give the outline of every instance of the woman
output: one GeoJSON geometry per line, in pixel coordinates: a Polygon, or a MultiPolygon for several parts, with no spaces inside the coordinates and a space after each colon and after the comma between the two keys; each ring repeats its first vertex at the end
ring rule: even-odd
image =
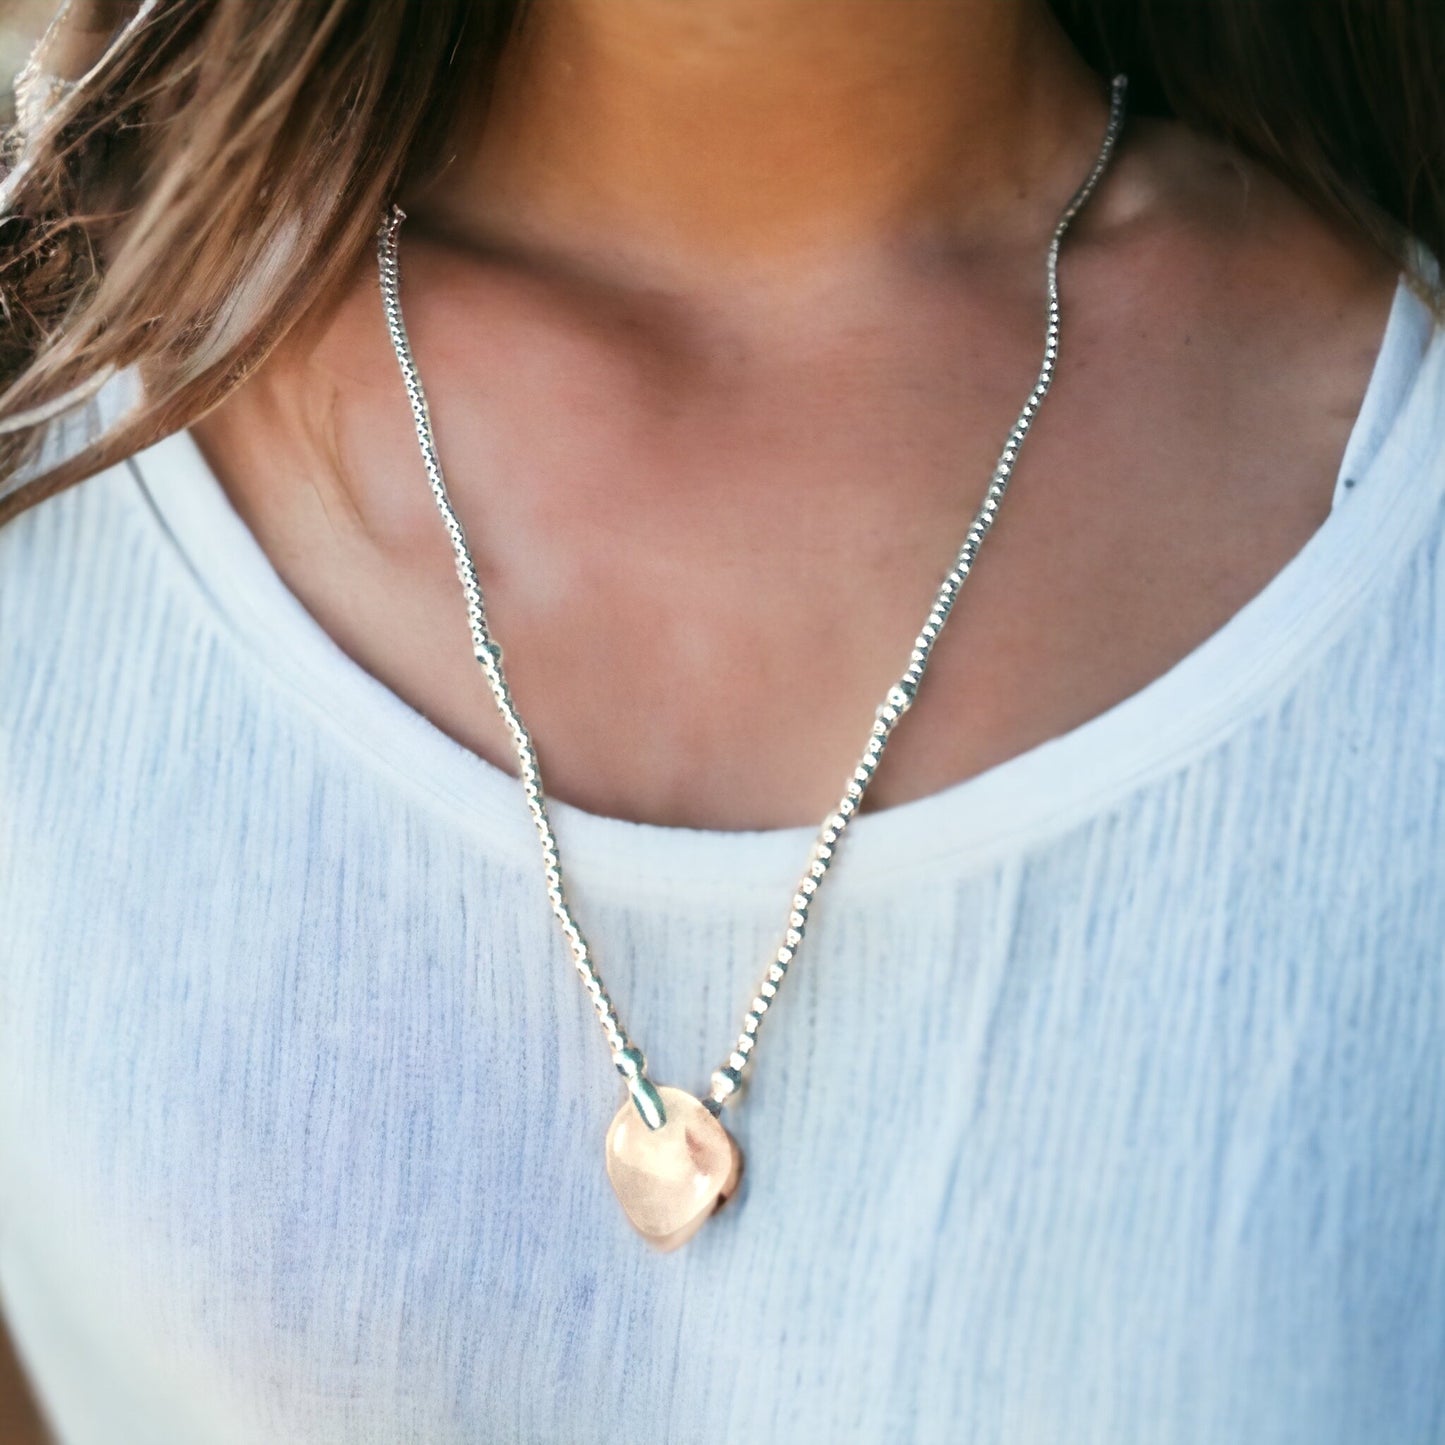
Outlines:
{"type": "Polygon", "coordinates": [[[0,529],[4,838],[0,1128],[0,1286],[22,1360],[62,1441],[1421,1441],[1445,1431],[1445,1049],[1445,370],[1437,261],[1445,230],[1437,7],[1122,10],[986,0],[545,0],[508,4],[156,0],[71,85],[42,93],[6,189],[8,522],[0,529]]]}

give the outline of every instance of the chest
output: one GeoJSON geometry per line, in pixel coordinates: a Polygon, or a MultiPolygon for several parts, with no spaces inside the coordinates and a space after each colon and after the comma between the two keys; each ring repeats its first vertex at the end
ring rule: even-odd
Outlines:
{"type": "MultiPolygon", "coordinates": [[[[989,308],[931,305],[927,289],[845,326],[776,328],[771,352],[714,334],[704,343],[659,315],[627,318],[490,303],[497,323],[486,342],[461,336],[423,291],[412,324],[454,504],[466,529],[515,698],[540,750],[548,793],[598,813],[690,827],[751,828],[815,822],[835,803],[961,543],[1042,360],[1043,325],[1018,298],[989,308]]],[[[1297,313],[1271,332],[1213,318],[1202,301],[1165,308],[1142,282],[1136,300],[1081,287],[1064,332],[1055,380],[1024,445],[998,518],[937,647],[919,703],[894,737],[867,806],[906,802],[968,777],[1090,719],[1160,675],[1222,624],[1279,571],[1325,517],[1384,319],[1374,292],[1319,354],[1319,327],[1297,313]]],[[[340,494],[292,451],[264,492],[241,464],[231,480],[239,505],[291,586],[344,648],[402,697],[489,761],[511,767],[511,746],[472,658],[449,547],[426,485],[394,363],[388,357],[337,394],[334,450],[324,465],[350,480],[340,494]]]]}

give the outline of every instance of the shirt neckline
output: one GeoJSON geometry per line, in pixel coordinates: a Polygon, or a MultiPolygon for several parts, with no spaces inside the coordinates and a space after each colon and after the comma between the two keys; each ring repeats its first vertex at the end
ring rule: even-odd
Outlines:
{"type": "MultiPolygon", "coordinates": [[[[1441,422],[1445,335],[1402,274],[1336,481],[1337,506],[1292,559],[1240,610],[1164,673],[1092,719],[969,778],[916,800],[859,816],[849,828],[834,871],[854,891],[937,870],[958,871],[1062,832],[1210,748],[1259,710],[1343,631],[1381,575],[1403,564],[1411,540],[1435,511],[1445,466],[1421,476],[1417,467],[1441,422]]],[[[291,592],[235,509],[189,433],[182,431],[137,454],[127,465],[135,496],[193,595],[260,668],[373,767],[444,813],[472,846],[534,866],[539,850],[518,779],[452,739],[344,652],[291,592]]],[[[751,890],[786,890],[805,867],[816,826],[730,831],[664,826],[599,815],[551,798],[547,803],[572,890],[634,897],[662,890],[678,900],[751,890]]]]}

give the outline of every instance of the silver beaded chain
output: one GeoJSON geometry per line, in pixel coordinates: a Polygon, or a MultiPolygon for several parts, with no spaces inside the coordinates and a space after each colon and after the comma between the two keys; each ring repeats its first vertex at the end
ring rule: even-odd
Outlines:
{"type": "MultiPolygon", "coordinates": [[[[868,743],[836,807],[823,824],[795,892],[782,941],[750,1005],[727,1062],[713,1073],[706,1105],[715,1116],[738,1089],[752,1057],[759,1029],[803,940],[812,903],[848,826],[856,815],[895,726],[913,702],[935,644],[998,512],[1023,442],[1052,381],[1058,354],[1060,308],[1057,266],[1060,243],[1069,225],[1090,197],[1109,162],[1122,126],[1127,80],[1121,73],[1112,79],[1110,114],[1101,146],[1090,173],[1065,207],[1052,234],[1047,257],[1047,326],[1043,360],[1036,381],[1004,445],[980,507],[916,637],[906,669],[878,706],[868,743]]],[[[645,1123],[655,1130],[667,1121],[663,1103],[647,1075],[645,1058],[625,1032],[565,897],[559,853],[548,816],[535,749],[514,704],[502,666],[502,651],[490,635],[482,592],[462,528],[447,493],[421,381],[410,349],[399,297],[398,232],[405,213],[394,205],[378,235],[378,258],[385,317],[414,418],[416,434],[429,483],[455,553],[457,573],[463,589],[473,649],[515,746],[527,805],[541,842],[548,898],[605,1035],[615,1065],[645,1123]]]]}

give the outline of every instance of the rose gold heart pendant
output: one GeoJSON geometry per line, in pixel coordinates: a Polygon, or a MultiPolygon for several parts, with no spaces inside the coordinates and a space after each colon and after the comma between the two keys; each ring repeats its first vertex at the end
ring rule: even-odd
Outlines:
{"type": "Polygon", "coordinates": [[[611,1182],[631,1223],[647,1241],[662,1251],[671,1251],[690,1239],[735,1191],[743,1168],[741,1150],[721,1123],[695,1096],[681,1089],[661,1085],[657,1090],[667,1118],[660,1128],[649,1128],[630,1098],[620,1107],[606,1135],[606,1165],[611,1182]]]}

